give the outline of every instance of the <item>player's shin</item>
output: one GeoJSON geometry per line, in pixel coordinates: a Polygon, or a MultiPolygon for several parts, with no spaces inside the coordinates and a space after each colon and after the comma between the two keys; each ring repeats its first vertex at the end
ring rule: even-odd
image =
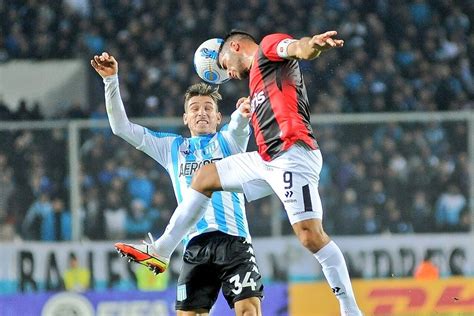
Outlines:
{"type": "Polygon", "coordinates": [[[178,206],[173,214],[167,227],[162,236],[154,242],[155,251],[162,256],[169,258],[173,252],[191,228],[194,225],[202,218],[207,208],[210,198],[191,188],[189,188],[184,199],[178,206]]]}
{"type": "Polygon", "coordinates": [[[341,251],[337,245],[332,241],[331,241],[316,253],[314,255],[321,265],[324,274],[334,294],[339,301],[341,310],[341,315],[348,316],[357,316],[362,315],[357,305],[348,272],[345,260],[341,251]]]}

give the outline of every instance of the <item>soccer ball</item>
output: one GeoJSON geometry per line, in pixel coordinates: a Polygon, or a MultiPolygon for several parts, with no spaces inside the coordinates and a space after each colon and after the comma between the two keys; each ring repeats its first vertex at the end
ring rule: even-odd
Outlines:
{"type": "Polygon", "coordinates": [[[199,46],[195,52],[194,57],[194,66],[197,73],[200,78],[209,83],[214,84],[222,84],[230,79],[226,71],[220,68],[217,61],[218,53],[220,47],[224,40],[219,38],[214,38],[205,41],[199,46]]]}

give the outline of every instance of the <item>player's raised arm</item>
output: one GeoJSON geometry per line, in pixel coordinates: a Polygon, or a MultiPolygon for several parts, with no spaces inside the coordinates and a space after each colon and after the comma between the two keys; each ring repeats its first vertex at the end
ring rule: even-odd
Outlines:
{"type": "Polygon", "coordinates": [[[239,152],[245,152],[247,147],[250,136],[250,132],[249,121],[251,114],[250,97],[242,97],[237,101],[236,106],[236,110],[232,113],[230,122],[228,123],[227,130],[223,131],[223,135],[228,135],[228,141],[237,145],[239,152]]]}
{"type": "Polygon", "coordinates": [[[236,106],[236,110],[232,113],[230,122],[227,129],[236,135],[249,135],[249,127],[248,125],[251,114],[250,101],[250,97],[242,97],[237,101],[236,106]]]}
{"type": "Polygon", "coordinates": [[[118,63],[114,57],[105,52],[99,56],[95,55],[91,61],[91,65],[103,79],[105,92],[105,101],[108,118],[112,130],[114,134],[122,138],[131,144],[136,147],[140,145],[143,139],[144,132],[144,128],[141,126],[130,122],[127,116],[120,94],[118,76],[118,63]]]}
{"type": "Polygon", "coordinates": [[[291,58],[309,60],[316,58],[323,52],[332,48],[342,47],[344,43],[344,40],[333,38],[337,35],[337,31],[329,31],[324,33],[316,35],[312,37],[304,37],[298,40],[292,42],[288,44],[287,51],[287,58],[291,58]]]}

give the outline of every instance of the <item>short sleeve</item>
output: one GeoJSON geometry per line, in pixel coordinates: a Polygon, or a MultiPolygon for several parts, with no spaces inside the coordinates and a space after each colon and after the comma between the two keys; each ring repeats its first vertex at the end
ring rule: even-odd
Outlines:
{"type": "Polygon", "coordinates": [[[292,41],[293,37],[287,34],[281,33],[276,33],[269,35],[265,36],[260,43],[260,46],[264,55],[271,61],[282,61],[285,59],[281,57],[281,52],[279,55],[278,49],[283,47],[281,46],[279,47],[280,42],[290,39],[292,41]]]}

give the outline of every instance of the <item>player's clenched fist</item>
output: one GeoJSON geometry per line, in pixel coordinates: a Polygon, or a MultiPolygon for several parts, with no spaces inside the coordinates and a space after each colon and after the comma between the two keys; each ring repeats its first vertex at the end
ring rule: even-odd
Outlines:
{"type": "Polygon", "coordinates": [[[117,74],[118,72],[118,63],[113,56],[109,55],[107,52],[103,52],[100,56],[95,55],[91,61],[90,60],[91,65],[102,78],[117,74]]]}
{"type": "Polygon", "coordinates": [[[236,106],[236,108],[240,110],[241,115],[247,118],[250,118],[251,116],[251,108],[250,97],[242,97],[237,101],[236,106]]]}

